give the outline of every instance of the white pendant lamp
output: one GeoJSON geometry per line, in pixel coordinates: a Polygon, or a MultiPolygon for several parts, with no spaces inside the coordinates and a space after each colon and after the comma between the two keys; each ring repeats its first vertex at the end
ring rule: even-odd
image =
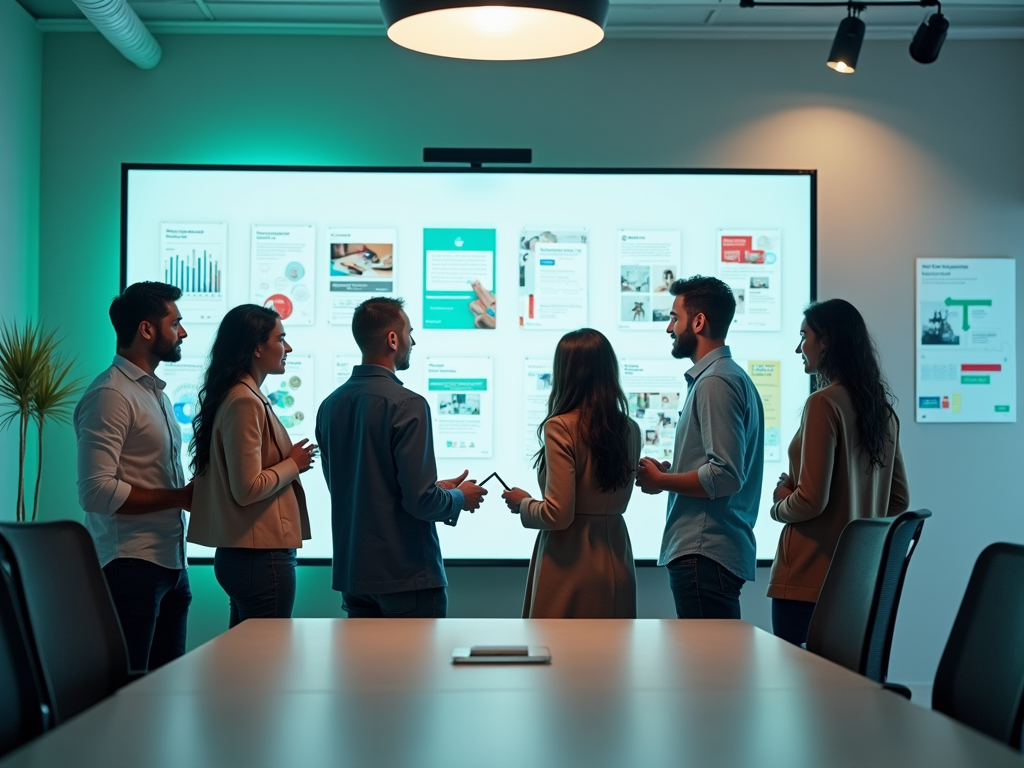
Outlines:
{"type": "Polygon", "coordinates": [[[597,45],[604,38],[604,26],[608,11],[608,0],[505,0],[500,4],[493,4],[497,0],[482,0],[476,3],[471,0],[381,0],[381,8],[390,39],[401,46],[427,54],[453,58],[483,60],[519,60],[548,58],[573,54],[597,45]]]}

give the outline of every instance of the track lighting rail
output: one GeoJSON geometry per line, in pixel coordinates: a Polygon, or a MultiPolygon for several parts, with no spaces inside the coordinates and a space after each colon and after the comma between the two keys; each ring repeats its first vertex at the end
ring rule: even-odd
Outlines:
{"type": "Polygon", "coordinates": [[[793,0],[740,0],[739,7],[748,8],[769,6],[780,7],[846,7],[848,16],[840,23],[827,63],[829,67],[843,74],[851,74],[855,71],[865,32],[865,24],[860,18],[861,13],[870,7],[910,6],[927,8],[934,7],[938,10],[926,21],[920,25],[910,45],[910,55],[916,61],[923,64],[933,63],[937,59],[949,27],[949,22],[942,14],[940,0],[812,0],[808,2],[797,2],[793,0]]]}
{"type": "Polygon", "coordinates": [[[941,12],[941,3],[937,0],[865,0],[861,2],[848,2],[844,0],[813,2],[795,2],[783,0],[740,0],[739,7],[748,8],[767,6],[788,7],[846,7],[852,11],[861,11],[869,7],[896,6],[937,7],[941,12]]]}

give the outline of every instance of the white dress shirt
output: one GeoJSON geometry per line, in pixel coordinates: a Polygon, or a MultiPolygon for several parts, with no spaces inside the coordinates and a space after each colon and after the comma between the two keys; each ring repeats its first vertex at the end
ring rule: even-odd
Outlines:
{"type": "Polygon", "coordinates": [[[186,484],[180,458],[182,438],[169,398],[164,392],[165,382],[147,373],[121,355],[115,355],[112,365],[92,382],[75,409],[74,420],[78,451],[78,500],[86,512],[85,525],[93,536],[102,567],[116,558],[139,558],[173,570],[185,568],[185,521],[183,509],[175,508],[140,514],[117,514],[134,486],[143,489],[181,488],[186,484]]]}

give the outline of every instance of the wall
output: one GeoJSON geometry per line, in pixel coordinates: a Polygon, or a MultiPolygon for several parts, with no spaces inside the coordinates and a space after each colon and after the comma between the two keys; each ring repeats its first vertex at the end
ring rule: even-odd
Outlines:
{"type": "MultiPolygon", "coordinates": [[[[36,30],[34,19],[14,0],[0,0],[0,149],[0,260],[3,277],[0,281],[0,321],[22,320],[36,313],[38,296],[38,257],[42,50],[42,35],[36,30]]],[[[17,427],[0,432],[0,520],[13,519],[16,499],[18,452],[17,427]]]]}
{"type": "MultiPolygon", "coordinates": [[[[1017,476],[1024,425],[919,426],[913,422],[913,258],[919,255],[1022,255],[1024,223],[1024,94],[1010,75],[1024,70],[1024,42],[948,42],[938,63],[925,68],[910,61],[905,43],[866,42],[856,76],[842,77],[823,66],[828,42],[608,41],[592,51],[563,60],[521,63],[471,63],[423,57],[376,38],[163,36],[164,61],[152,72],[136,70],[95,34],[48,34],[44,41],[41,263],[46,276],[39,296],[44,316],[63,323],[90,373],[107,366],[114,345],[104,308],[118,288],[119,166],[120,162],[416,165],[423,146],[531,146],[538,166],[634,166],[812,168],[819,170],[819,294],[846,297],[862,309],[874,333],[897,396],[914,506],[934,509],[908,578],[892,661],[892,677],[911,684],[930,682],[976,554],[993,540],[1024,541],[1024,522],[1005,478],[1017,476]],[[74,280],[67,279],[69,254],[74,252],[74,280]]],[[[515,615],[522,576],[504,570],[452,574],[452,613],[515,615]]],[[[206,569],[196,569],[192,643],[225,626],[225,601],[206,569]]],[[[313,568],[302,575],[299,615],[337,613],[337,596],[328,592],[326,571],[313,568]]],[[[68,472],[46,486],[45,505],[49,516],[77,516],[74,477],[68,472]]],[[[645,574],[640,603],[648,616],[666,612],[664,572],[645,574]]],[[[70,467],[74,436],[65,428],[49,435],[48,460],[70,467]]],[[[763,584],[747,587],[748,615],[764,616],[763,584]]]]}

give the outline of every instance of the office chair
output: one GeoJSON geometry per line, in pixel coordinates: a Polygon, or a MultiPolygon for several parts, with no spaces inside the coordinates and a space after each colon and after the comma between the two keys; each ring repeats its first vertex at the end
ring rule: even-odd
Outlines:
{"type": "Polygon", "coordinates": [[[0,541],[6,545],[11,560],[13,581],[20,599],[26,632],[38,655],[43,680],[49,694],[53,724],[58,725],[114,692],[129,680],[127,649],[118,618],[90,535],[81,524],[70,520],[40,523],[0,523],[0,541]]]}
{"type": "Polygon", "coordinates": [[[932,708],[1018,749],[1021,745],[1022,722],[1024,718],[1024,546],[997,542],[989,546],[979,555],[938,667],[934,681],[932,708]]]}
{"type": "MultiPolygon", "coordinates": [[[[845,527],[840,537],[810,622],[806,647],[811,651],[875,681],[885,683],[898,606],[909,562],[921,534],[924,522],[932,514],[928,509],[907,511],[895,517],[853,520],[845,527]]],[[[889,684],[888,688],[909,698],[909,688],[889,684]]]]}
{"type": "Polygon", "coordinates": [[[48,707],[35,653],[29,641],[20,612],[16,590],[11,575],[9,559],[4,548],[0,543],[0,689],[3,693],[0,697],[0,757],[41,734],[48,726],[48,707]]]}

